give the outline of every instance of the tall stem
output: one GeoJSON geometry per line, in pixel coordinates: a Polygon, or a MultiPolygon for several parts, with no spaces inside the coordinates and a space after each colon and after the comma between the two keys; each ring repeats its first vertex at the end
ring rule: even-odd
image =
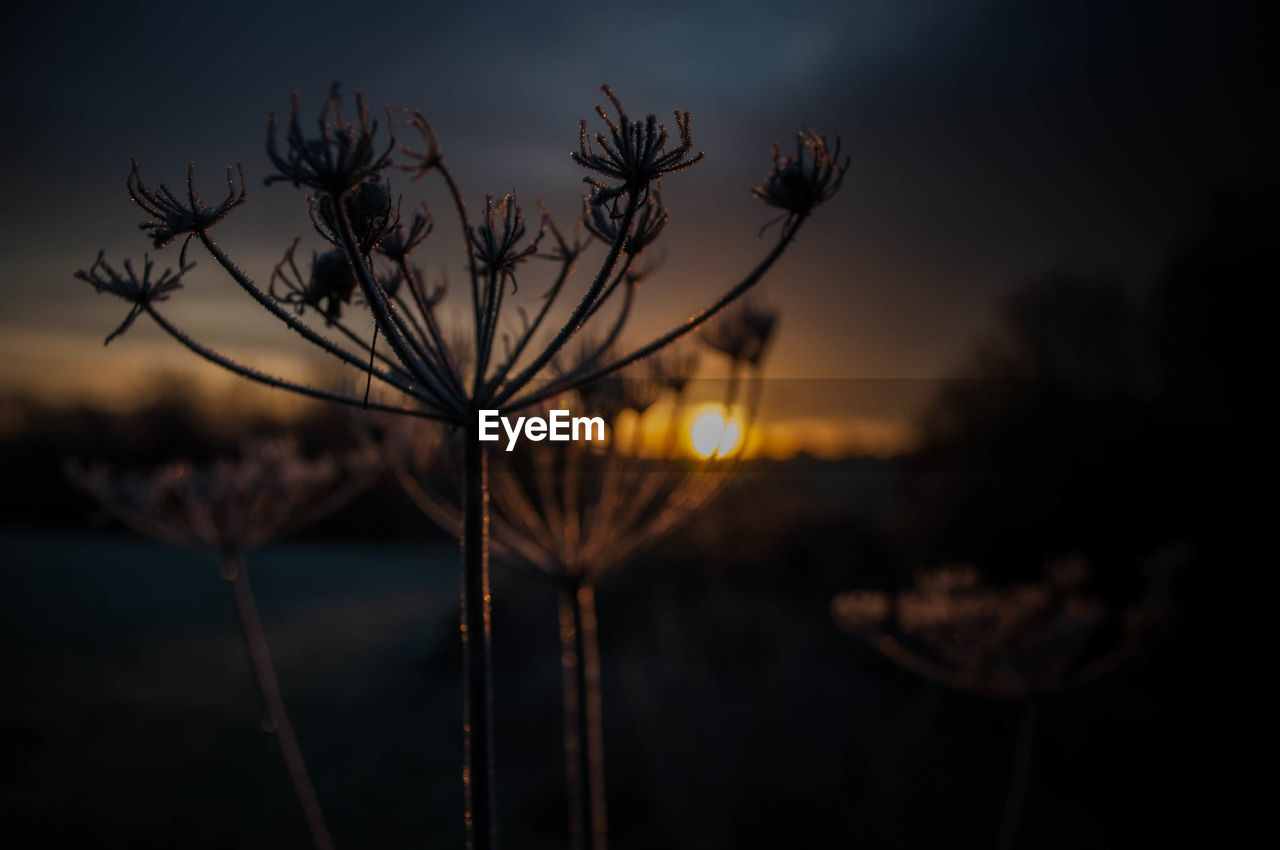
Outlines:
{"type": "Polygon", "coordinates": [[[472,850],[493,850],[496,843],[492,710],[491,625],[491,601],[489,571],[489,504],[487,451],[475,428],[469,427],[464,431],[464,524],[462,545],[463,567],[461,628],[464,660],[464,754],[463,775],[467,845],[472,850]]]}
{"type": "Polygon", "coordinates": [[[1038,706],[1028,698],[1020,708],[1013,773],[1005,805],[998,845],[999,850],[1011,850],[1015,845],[1018,828],[1025,805],[1032,770],[1037,732],[1038,706]]]}
{"type": "Polygon", "coordinates": [[[560,631],[564,694],[566,771],[568,780],[571,846],[575,850],[607,850],[607,811],[605,793],[602,706],[597,628],[593,587],[588,582],[562,589],[560,600],[560,631]]]}
{"type": "Polygon", "coordinates": [[[332,841],[288,715],[244,564],[243,555],[240,551],[230,551],[223,556],[222,574],[231,586],[242,633],[266,716],[274,732],[281,756],[301,807],[316,850],[333,850],[332,841]]]}

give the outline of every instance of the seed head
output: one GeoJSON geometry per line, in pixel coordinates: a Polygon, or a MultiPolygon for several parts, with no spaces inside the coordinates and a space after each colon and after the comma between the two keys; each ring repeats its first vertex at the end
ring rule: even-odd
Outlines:
{"type": "Polygon", "coordinates": [[[492,195],[487,195],[486,201],[485,223],[471,228],[470,238],[475,249],[477,263],[481,271],[514,281],[514,270],[517,265],[535,253],[545,232],[541,227],[533,240],[523,247],[516,245],[526,234],[525,218],[522,210],[511,195],[506,195],[496,203],[492,195]]]}
{"type": "Polygon", "coordinates": [[[398,141],[395,147],[409,158],[409,162],[399,163],[394,167],[413,174],[412,180],[416,181],[432,170],[438,168],[443,162],[443,155],[433,129],[422,112],[417,110],[411,110],[400,107],[390,107],[390,111],[405,116],[404,126],[417,130],[423,141],[423,150],[418,151],[398,141]]]}
{"type": "Polygon", "coordinates": [[[357,284],[351,265],[343,251],[336,249],[317,255],[313,252],[309,273],[304,277],[293,256],[300,240],[295,239],[273,271],[268,290],[271,296],[281,303],[293,306],[300,316],[308,308],[319,310],[325,315],[327,323],[331,324],[341,317],[342,305],[351,303],[357,284]]]}
{"type": "Polygon", "coordinates": [[[151,189],[142,182],[137,159],[131,158],[132,167],[126,183],[129,196],[152,218],[138,226],[151,237],[155,249],[164,248],[180,235],[186,234],[179,262],[180,267],[186,267],[186,248],[192,236],[206,232],[246,199],[245,181],[242,168],[237,165],[240,185],[237,193],[231,166],[227,168],[228,195],[219,205],[211,206],[207,205],[195,190],[193,180],[194,162],[188,165],[186,200],[180,199],[162,183],[158,189],[151,189]]]}
{"type": "Polygon", "coordinates": [[[596,187],[602,201],[610,200],[628,192],[644,193],[653,182],[668,174],[683,170],[700,161],[706,155],[701,152],[691,155],[692,150],[690,113],[675,111],[675,121],[680,143],[669,151],[665,149],[669,136],[667,129],[651,114],[643,121],[629,121],[624,109],[608,85],[603,85],[602,90],[619,115],[616,122],[597,104],[596,111],[608,128],[609,134],[598,132],[589,136],[585,119],[580,122],[578,151],[571,153],[573,161],[617,184],[610,186],[589,177],[585,181],[596,187]]]}
{"type": "Polygon", "coordinates": [[[90,468],[69,464],[67,470],[74,482],[98,500],[111,513],[152,536],[177,544],[196,544],[217,550],[254,548],[338,509],[375,477],[378,467],[371,451],[307,458],[293,439],[265,439],[244,444],[240,458],[225,458],[203,468],[175,462],[145,475],[114,472],[102,466],[90,468]]]}
{"type": "Polygon", "coordinates": [[[341,197],[367,180],[377,181],[381,172],[391,164],[390,154],[395,144],[394,137],[380,154],[375,146],[378,123],[370,119],[369,111],[361,94],[355,94],[357,120],[349,123],[344,117],[339,87],[335,82],[326,98],[318,119],[319,137],[304,137],[300,119],[300,97],[295,93],[292,98],[290,118],[283,151],[278,147],[276,119],[273,112],[268,119],[267,153],[278,173],[265,178],[267,184],[283,181],[310,188],[322,194],[341,197]]]}
{"type": "Polygon", "coordinates": [[[398,264],[408,259],[410,255],[433,232],[434,222],[429,210],[424,202],[419,209],[414,211],[413,217],[409,225],[399,224],[386,235],[377,246],[377,251],[391,261],[398,264]]]}
{"type": "Polygon", "coordinates": [[[840,161],[841,145],[838,136],[833,149],[825,138],[813,131],[802,131],[797,134],[796,152],[794,156],[781,155],[779,144],[773,143],[773,167],[760,185],[752,189],[752,194],[769,205],[784,210],[789,220],[808,215],[815,207],[831,198],[839,189],[850,163],[849,156],[840,161]]]}
{"type": "MultiPolygon", "coordinates": [[[[342,203],[362,254],[368,255],[399,225],[399,212],[393,203],[389,185],[373,180],[366,180],[342,197],[342,203]]],[[[313,226],[321,236],[337,247],[341,246],[336,210],[332,195],[320,194],[308,200],[313,226]]]]}
{"type": "Polygon", "coordinates": [[[144,257],[144,266],[141,278],[136,274],[129,259],[123,260],[124,274],[120,273],[105,261],[102,251],[88,270],[77,271],[74,276],[91,284],[97,292],[108,292],[124,299],[132,304],[132,308],[120,326],[105,339],[104,346],[128,329],[149,304],[167,300],[170,293],[181,288],[181,277],[194,266],[189,265],[180,268],[176,273],[166,268],[155,281],[151,279],[153,264],[149,257],[144,257]]]}
{"type": "MultiPolygon", "coordinates": [[[[658,191],[648,193],[636,214],[631,232],[626,238],[623,247],[624,252],[633,257],[637,256],[656,240],[668,223],[669,215],[663,206],[658,191]]],[[[583,203],[583,219],[588,231],[607,244],[612,244],[617,238],[620,218],[613,204],[602,202],[598,192],[585,197],[583,203]]]]}

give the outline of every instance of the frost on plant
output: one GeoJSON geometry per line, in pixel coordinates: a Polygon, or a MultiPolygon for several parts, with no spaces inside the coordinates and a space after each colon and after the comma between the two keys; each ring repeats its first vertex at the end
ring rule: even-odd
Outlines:
{"type": "Polygon", "coordinates": [[[178,273],[156,280],[112,273],[102,258],[80,277],[133,305],[117,336],[143,313],[194,354],[249,380],[333,403],[445,423],[459,429],[463,555],[462,632],[466,670],[464,737],[467,829],[470,846],[484,850],[495,845],[491,727],[488,451],[476,438],[476,410],[493,408],[507,414],[582,390],[691,334],[759,282],[792,244],[811,211],[834,194],[848,165],[817,136],[809,136],[797,158],[776,156],[758,197],[788,213],[780,234],[747,275],[699,312],[626,354],[617,345],[645,268],[638,258],[671,226],[656,184],[697,164],[689,113],[676,111],[673,132],[651,115],[632,121],[611,89],[602,88],[613,111],[596,107],[605,129],[592,133],[582,121],[572,160],[589,172],[584,217],[570,229],[558,226],[544,208],[535,224],[512,195],[486,195],[480,219],[474,221],[441,142],[423,112],[395,108],[384,131],[360,94],[349,111],[336,85],[327,94],[314,121],[305,120],[301,98],[293,95],[287,121],[269,118],[265,147],[273,169],[265,184],[286,183],[305,192],[305,211],[319,243],[308,260],[299,260],[295,240],[264,284],[244,271],[209,234],[217,223],[247,202],[242,174],[238,189],[228,169],[228,195],[216,206],[201,199],[189,168],[184,193],[144,185],[135,162],[128,180],[129,195],[148,216],[141,228],[158,248],[184,237],[178,273]],[[185,254],[194,240],[230,280],[285,327],[365,379],[364,393],[322,388],[264,373],[195,339],[157,308],[189,268],[185,254]],[[433,228],[430,213],[419,206],[406,223],[393,171],[406,171],[413,182],[435,177],[461,229],[467,279],[460,288],[468,304],[463,328],[446,326],[440,306],[449,288],[443,277],[434,284],[414,259],[433,228]],[[509,303],[531,267],[549,268],[552,282],[533,315],[509,303]],[[590,325],[598,344],[570,368],[558,368],[572,339],[590,325]],[[589,252],[584,226],[604,248],[580,287],[568,283],[589,252]],[[558,320],[553,309],[576,287],[576,299],[558,320]],[[412,142],[396,138],[396,129],[416,137],[412,142]],[[366,310],[372,323],[358,321],[366,310]]]}

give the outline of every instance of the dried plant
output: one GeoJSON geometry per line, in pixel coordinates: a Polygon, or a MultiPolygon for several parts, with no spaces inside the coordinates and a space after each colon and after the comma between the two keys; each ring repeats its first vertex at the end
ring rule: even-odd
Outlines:
{"type": "Polygon", "coordinates": [[[979,570],[966,564],[917,573],[913,587],[898,594],[864,591],[841,594],[832,601],[832,615],[844,630],[861,638],[895,664],[941,686],[984,697],[1011,701],[1019,706],[1019,725],[1013,777],[1001,826],[999,847],[1012,848],[1027,790],[1037,734],[1038,715],[1047,700],[1094,683],[1138,663],[1156,643],[1177,612],[1169,583],[1171,570],[1183,560],[1183,552],[1171,550],[1153,558],[1145,571],[1149,579],[1142,593],[1127,605],[1110,604],[1089,591],[1090,563],[1080,555],[1049,561],[1039,581],[1002,585],[982,584],[979,570]]]}
{"type": "MultiPolygon", "coordinates": [[[[690,419],[689,383],[699,364],[695,352],[670,349],[628,370],[608,376],[552,403],[615,423],[630,415],[632,424],[626,439],[615,429],[603,446],[571,442],[535,442],[496,463],[492,479],[492,544],[500,560],[551,582],[559,592],[561,655],[564,691],[566,772],[569,788],[571,846],[588,850],[607,848],[607,813],[604,772],[603,707],[595,593],[600,580],[664,538],[703,509],[730,480],[742,451],[724,457],[717,451],[698,461],[683,456],[681,442],[690,419]]],[[[462,531],[462,511],[446,496],[453,488],[439,481],[440,460],[448,454],[449,434],[439,431],[423,439],[408,425],[392,432],[381,444],[401,485],[427,516],[454,535],[462,531]]],[[[757,411],[764,339],[756,339],[749,362],[728,351],[731,377],[723,406],[725,418],[739,406],[740,370],[749,370],[750,382],[737,445],[744,446],[757,411]]],[[[607,357],[607,346],[585,339],[571,364],[557,363],[557,371],[566,375],[607,357]]],[[[734,311],[710,323],[717,334],[742,333],[742,313],[734,311]]],[[[777,314],[769,313],[763,336],[772,329],[777,314]]]]}
{"type": "Polygon", "coordinates": [[[810,130],[798,132],[795,156],[782,155],[779,144],[773,144],[774,167],[761,186],[753,189],[753,194],[769,205],[781,209],[788,224],[812,211],[815,207],[833,197],[840,187],[848,168],[848,159],[841,160],[841,144],[838,137],[833,147],[824,136],[810,130]]]}
{"type": "Polygon", "coordinates": [[[267,727],[273,732],[316,850],[331,850],[333,844],[290,720],[249,581],[245,553],[333,513],[369,484],[379,468],[367,451],[340,458],[304,459],[293,441],[281,439],[247,444],[238,460],[222,460],[202,469],[174,462],[147,475],[118,473],[101,466],[88,468],[68,463],[68,475],[112,516],[145,535],[173,545],[202,547],[214,553],[221,561],[220,575],[230,584],[242,634],[264,710],[267,727]]]}
{"type": "Polygon", "coordinates": [[[237,193],[228,170],[229,195],[223,203],[210,207],[196,193],[189,170],[186,197],[145,184],[135,164],[129,176],[129,193],[150,218],[140,226],[158,246],[185,235],[180,274],[186,271],[185,244],[194,239],[252,299],[304,339],[367,377],[364,395],[318,388],[266,374],[234,360],[192,338],[156,309],[158,294],[136,279],[106,289],[130,302],[129,322],[144,313],[195,354],[250,380],[335,403],[449,423],[461,431],[464,494],[462,634],[465,660],[464,779],[469,846],[486,850],[494,845],[494,813],[488,557],[488,451],[477,435],[479,409],[499,409],[503,414],[540,404],[619,371],[690,333],[756,284],[790,246],[814,208],[835,193],[849,163],[814,140],[804,161],[777,156],[757,195],[787,214],[778,240],[749,273],[706,308],[626,356],[600,358],[538,384],[567,343],[616,292],[625,293],[616,329],[625,319],[634,290],[636,257],[662,231],[668,217],[656,193],[657,181],[696,164],[689,113],[675,113],[676,140],[654,116],[632,122],[608,86],[603,89],[616,114],[596,108],[608,131],[589,135],[584,121],[573,160],[591,172],[587,202],[593,230],[607,241],[607,249],[576,305],[550,337],[533,344],[586,248],[577,235],[568,240],[543,209],[538,227],[531,228],[515,198],[486,199],[484,220],[474,224],[438,139],[423,113],[393,108],[394,126],[422,137],[418,147],[384,136],[360,95],[350,118],[335,85],[324,101],[314,131],[304,129],[299,98],[293,97],[287,128],[270,119],[266,147],[276,173],[266,178],[308,190],[307,206],[315,232],[332,248],[317,254],[307,275],[295,265],[292,246],[265,289],[243,272],[211,236],[213,226],[245,200],[243,176],[237,193]],[[443,328],[437,310],[442,290],[431,291],[410,258],[430,230],[423,217],[405,225],[386,179],[393,166],[411,173],[413,180],[437,174],[461,223],[470,295],[470,335],[463,340],[443,328]],[[551,263],[554,279],[534,317],[506,332],[503,305],[518,278],[536,260],[551,263]],[[373,316],[373,334],[357,332],[345,314],[357,293],[373,316]],[[324,315],[323,332],[304,320],[308,308],[324,315]],[[342,271],[335,251],[340,251],[350,269],[342,271]],[[370,400],[374,381],[384,391],[370,400]]]}
{"type": "Polygon", "coordinates": [[[124,274],[120,273],[105,261],[104,256],[101,252],[90,269],[77,272],[77,277],[91,284],[98,293],[106,292],[122,298],[132,303],[133,307],[118,328],[106,337],[104,346],[130,328],[135,320],[151,303],[166,301],[171,293],[182,288],[181,277],[192,267],[184,266],[175,273],[166,268],[155,281],[151,279],[153,264],[149,257],[144,257],[143,273],[140,277],[134,270],[131,261],[127,259],[123,262],[124,274]]]}

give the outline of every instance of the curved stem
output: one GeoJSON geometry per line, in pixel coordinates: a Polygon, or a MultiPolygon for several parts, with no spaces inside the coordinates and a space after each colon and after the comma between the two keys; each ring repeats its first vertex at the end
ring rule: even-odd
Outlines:
{"type": "Polygon", "coordinates": [[[305,818],[315,850],[332,850],[333,844],[286,709],[274,665],[271,659],[264,631],[259,617],[241,551],[231,551],[223,556],[222,574],[231,586],[243,637],[254,672],[255,679],[266,717],[275,735],[279,750],[305,818]]]}
{"type": "MultiPolygon", "coordinates": [[[[364,358],[347,351],[317,332],[300,320],[293,316],[253,282],[205,232],[200,232],[198,236],[204,246],[229,275],[262,306],[309,342],[363,372],[367,370],[364,358]]],[[[374,370],[372,374],[400,391],[414,396],[413,387],[380,370],[374,370]]]]}
{"type": "Polygon", "coordinates": [[[1019,823],[1024,809],[1033,765],[1037,734],[1038,708],[1032,700],[1025,700],[1020,708],[1013,773],[1003,814],[998,846],[999,850],[1011,850],[1015,845],[1019,823]]]}
{"type": "Polygon", "coordinates": [[[491,625],[491,600],[489,576],[489,505],[487,444],[481,442],[473,427],[464,431],[464,474],[462,620],[461,624],[464,664],[464,754],[463,775],[468,850],[492,850],[496,845],[496,824],[492,714],[491,625]]]}
{"type": "Polygon", "coordinates": [[[604,768],[602,706],[597,626],[593,588],[588,581],[578,585],[562,588],[560,599],[560,620],[561,654],[564,691],[566,772],[568,780],[571,846],[575,850],[607,850],[607,815],[604,768]]]}
{"type": "Polygon", "coordinates": [[[144,308],[159,326],[187,348],[207,360],[238,375],[274,388],[283,389],[308,397],[376,411],[406,415],[438,421],[453,421],[435,410],[401,408],[374,402],[365,403],[362,399],[312,387],[269,375],[253,368],[238,363],[198,342],[170,322],[149,304],[144,308]]]}
{"type": "Polygon", "coordinates": [[[528,394],[504,405],[501,412],[505,414],[515,411],[599,379],[658,351],[699,327],[757,283],[786,250],[803,224],[804,218],[800,218],[786,231],[778,243],[747,277],[725,293],[721,298],[671,331],[612,363],[569,381],[563,380],[555,381],[543,389],[528,394]]]}

